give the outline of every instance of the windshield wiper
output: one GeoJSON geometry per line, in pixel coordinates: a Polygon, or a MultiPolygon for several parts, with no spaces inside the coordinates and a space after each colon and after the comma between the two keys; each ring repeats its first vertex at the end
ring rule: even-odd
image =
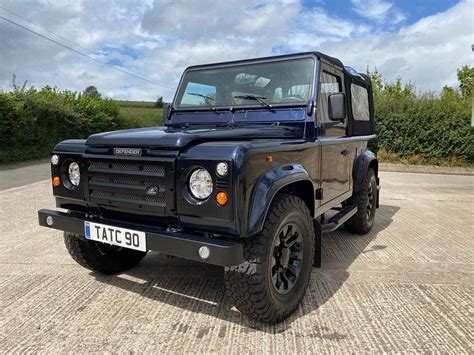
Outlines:
{"type": "Polygon", "coordinates": [[[275,112],[275,111],[272,105],[265,101],[263,100],[267,99],[267,97],[250,94],[245,94],[247,95],[238,95],[232,96],[235,98],[247,100],[253,100],[258,102],[262,105],[268,108],[270,111],[275,112]]]}
{"type": "Polygon", "coordinates": [[[204,101],[206,105],[207,105],[213,110],[217,113],[218,113],[217,109],[214,105],[209,102],[216,100],[212,97],[207,95],[196,93],[187,93],[187,94],[204,98],[204,101]]]}

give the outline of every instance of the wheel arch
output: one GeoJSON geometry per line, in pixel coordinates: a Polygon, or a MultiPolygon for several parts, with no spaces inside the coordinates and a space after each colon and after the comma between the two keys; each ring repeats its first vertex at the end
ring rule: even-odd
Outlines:
{"type": "Polygon", "coordinates": [[[353,191],[356,192],[361,190],[363,186],[364,180],[369,168],[371,168],[374,170],[376,178],[378,177],[378,171],[379,167],[378,160],[374,153],[369,150],[364,150],[356,159],[354,163],[353,172],[353,191]]]}
{"type": "Polygon", "coordinates": [[[269,209],[271,204],[278,193],[288,193],[300,197],[308,207],[311,216],[314,217],[315,203],[314,195],[315,191],[313,183],[308,173],[302,165],[296,164],[275,167],[266,172],[258,181],[253,190],[248,217],[248,222],[246,230],[246,235],[251,236],[261,231],[269,209]]]}

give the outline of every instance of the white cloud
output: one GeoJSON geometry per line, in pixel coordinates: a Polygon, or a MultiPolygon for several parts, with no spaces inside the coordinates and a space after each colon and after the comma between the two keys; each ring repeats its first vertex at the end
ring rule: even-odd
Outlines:
{"type": "MultiPolygon", "coordinates": [[[[368,66],[377,67],[387,78],[392,79],[399,75],[406,80],[416,81],[418,88],[437,90],[445,84],[455,84],[456,68],[472,62],[471,48],[472,34],[466,23],[472,23],[472,1],[465,1],[444,12],[423,19],[413,24],[401,27],[395,32],[387,33],[386,25],[403,22],[404,16],[391,2],[371,0],[367,2],[353,1],[354,10],[364,17],[363,21],[329,13],[321,2],[310,10],[297,0],[266,1],[242,0],[238,2],[205,0],[192,2],[182,0],[130,1],[42,1],[35,3],[10,0],[3,0],[2,5],[37,24],[95,52],[97,59],[122,63],[124,69],[155,81],[176,85],[183,70],[190,65],[262,56],[291,51],[319,50],[340,58],[346,63],[362,71],[368,66]]],[[[0,22],[0,88],[7,89],[13,72],[22,80],[28,79],[34,86],[55,85],[63,89],[82,90],[89,85],[96,85],[103,94],[113,98],[144,100],[154,100],[160,94],[169,100],[173,97],[173,91],[137,79],[100,65],[1,20],[0,22]]],[[[54,36],[0,9],[0,14],[47,36],[54,36]]]]}
{"type": "Polygon", "coordinates": [[[377,67],[382,74],[389,80],[393,80],[400,75],[405,81],[413,81],[420,90],[440,90],[443,85],[456,85],[456,69],[467,64],[472,64],[472,53],[471,49],[472,31],[466,24],[472,21],[473,5],[471,1],[462,2],[445,12],[427,17],[409,26],[403,27],[396,33],[380,35],[370,35],[359,39],[336,43],[324,43],[322,49],[341,58],[343,62],[354,67],[360,71],[365,71],[367,66],[372,68],[377,67]]]}
{"type": "Polygon", "coordinates": [[[388,22],[394,24],[398,23],[404,20],[407,17],[393,4],[395,3],[382,0],[351,0],[354,7],[354,11],[361,16],[366,18],[372,20],[379,22],[388,22]]]}

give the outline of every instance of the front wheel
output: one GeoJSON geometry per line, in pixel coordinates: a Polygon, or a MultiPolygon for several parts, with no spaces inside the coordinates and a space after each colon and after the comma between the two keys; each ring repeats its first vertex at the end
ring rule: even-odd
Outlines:
{"type": "Polygon", "coordinates": [[[227,293],[237,308],[244,314],[252,318],[269,323],[277,323],[289,316],[296,309],[303,298],[309,283],[314,253],[314,235],[313,222],[306,204],[299,198],[293,195],[279,194],[271,204],[262,232],[255,236],[248,238],[244,243],[244,257],[246,261],[237,266],[225,268],[225,282],[227,293]]]}
{"type": "Polygon", "coordinates": [[[145,256],[147,252],[143,252],[83,239],[71,233],[64,232],[64,238],[65,244],[68,251],[72,258],[80,265],[88,269],[104,274],[113,274],[125,271],[138,264],[145,256]]]}

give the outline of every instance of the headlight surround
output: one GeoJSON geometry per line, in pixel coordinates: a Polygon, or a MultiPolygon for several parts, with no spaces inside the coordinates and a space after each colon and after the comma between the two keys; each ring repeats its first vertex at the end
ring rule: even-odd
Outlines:
{"type": "Polygon", "coordinates": [[[75,187],[78,187],[80,183],[80,171],[79,164],[76,162],[71,162],[68,167],[67,173],[68,173],[69,182],[75,187]]]}
{"type": "Polygon", "coordinates": [[[192,196],[199,200],[204,200],[208,198],[211,194],[213,190],[213,183],[212,178],[210,174],[206,169],[202,168],[198,168],[193,171],[190,176],[188,182],[188,186],[192,196]]]}

